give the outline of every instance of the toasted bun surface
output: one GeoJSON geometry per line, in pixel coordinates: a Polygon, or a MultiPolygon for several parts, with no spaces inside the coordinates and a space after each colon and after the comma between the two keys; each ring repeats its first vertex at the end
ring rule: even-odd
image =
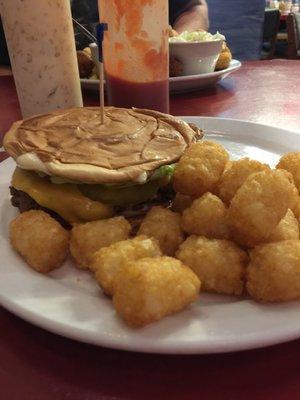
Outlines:
{"type": "Polygon", "coordinates": [[[56,111],[50,114],[41,115],[14,123],[6,135],[4,141],[4,146],[7,151],[21,168],[43,172],[50,175],[87,183],[117,183],[146,180],[147,174],[160,166],[178,161],[186,147],[202,137],[201,130],[175,117],[150,110],[134,109],[125,109],[110,107],[105,107],[105,123],[101,125],[100,120],[100,111],[98,107],[84,107],[56,111]]]}

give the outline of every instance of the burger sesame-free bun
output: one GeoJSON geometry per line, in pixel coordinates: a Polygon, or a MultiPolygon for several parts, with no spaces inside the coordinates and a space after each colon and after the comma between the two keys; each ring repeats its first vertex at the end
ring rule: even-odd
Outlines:
{"type": "Polygon", "coordinates": [[[147,172],[151,172],[160,166],[177,162],[188,145],[202,138],[202,133],[200,129],[170,115],[148,110],[106,107],[104,124],[100,124],[100,107],[83,107],[56,111],[52,113],[33,117],[14,123],[6,135],[4,141],[4,146],[7,151],[21,168],[38,171],[54,176],[70,180],[88,183],[117,183],[146,180],[147,172]]]}

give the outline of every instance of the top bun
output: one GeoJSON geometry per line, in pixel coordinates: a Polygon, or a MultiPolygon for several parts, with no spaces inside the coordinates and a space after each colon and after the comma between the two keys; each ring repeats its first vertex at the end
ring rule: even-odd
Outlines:
{"type": "Polygon", "coordinates": [[[172,116],[154,111],[138,109],[129,109],[106,107],[104,125],[100,121],[100,107],[83,107],[59,110],[52,113],[33,117],[14,123],[4,138],[4,146],[7,151],[21,168],[28,169],[69,180],[87,183],[119,183],[131,181],[144,182],[149,174],[160,166],[177,162],[188,145],[202,138],[202,131],[194,126],[172,116]]]}

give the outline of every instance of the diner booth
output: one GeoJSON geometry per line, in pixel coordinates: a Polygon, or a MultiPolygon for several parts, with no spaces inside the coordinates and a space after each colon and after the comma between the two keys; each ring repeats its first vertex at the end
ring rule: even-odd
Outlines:
{"type": "Polygon", "coordinates": [[[218,0],[208,0],[210,23],[210,31],[213,32],[218,31],[222,32],[225,36],[235,59],[244,60],[256,60],[260,58],[264,17],[265,7],[265,0],[253,0],[249,1],[241,0],[226,0],[226,2],[218,0]]]}

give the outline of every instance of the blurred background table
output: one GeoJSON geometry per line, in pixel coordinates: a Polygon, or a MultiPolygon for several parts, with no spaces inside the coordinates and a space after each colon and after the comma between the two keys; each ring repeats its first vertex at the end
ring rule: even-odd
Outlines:
{"type": "MultiPolygon", "coordinates": [[[[286,129],[300,131],[300,93],[298,89],[300,86],[299,61],[293,60],[274,59],[272,60],[244,62],[241,68],[215,86],[194,92],[170,96],[170,113],[180,116],[188,115],[207,116],[241,119],[272,125],[286,129]]],[[[12,76],[0,76],[0,103],[2,107],[0,113],[0,137],[10,126],[13,121],[21,118],[16,92],[12,76]]],[[[99,105],[98,95],[93,92],[84,92],[84,99],[85,105],[99,105]]]]}
{"type": "MultiPolygon", "coordinates": [[[[110,350],[82,344],[48,333],[25,322],[0,308],[0,399],[17,400],[126,400],[181,399],[186,400],[198,398],[217,400],[239,399],[248,400],[291,400],[299,397],[300,387],[298,367],[300,355],[300,340],[259,350],[228,354],[197,356],[171,356],[136,354],[110,350]]],[[[280,60],[245,62],[243,67],[215,87],[192,93],[171,96],[171,112],[177,115],[197,115],[244,119],[256,122],[264,123],[300,132],[299,104],[300,100],[300,75],[296,73],[298,65],[297,61],[280,60]]],[[[20,118],[20,114],[14,84],[11,76],[0,76],[0,135],[6,131],[14,120],[20,118]]],[[[85,105],[98,105],[98,100],[95,94],[85,93],[85,105]]],[[[0,154],[0,160],[5,157],[4,153],[0,154]]]]}

